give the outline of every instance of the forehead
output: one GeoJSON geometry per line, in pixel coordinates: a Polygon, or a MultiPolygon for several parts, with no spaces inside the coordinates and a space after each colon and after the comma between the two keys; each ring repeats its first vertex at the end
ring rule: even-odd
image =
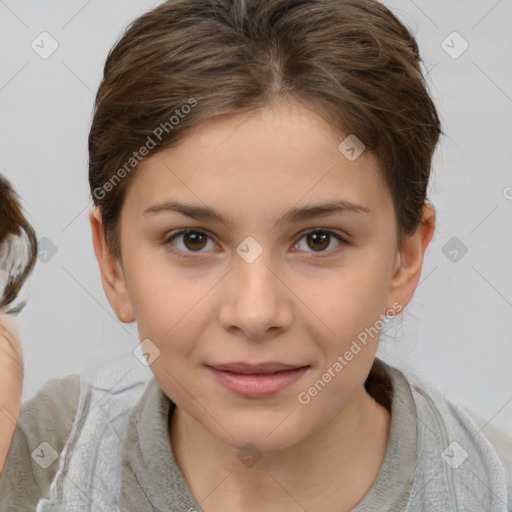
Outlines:
{"type": "Polygon", "coordinates": [[[126,203],[128,207],[136,209],[138,214],[156,203],[179,198],[196,204],[214,205],[237,212],[260,217],[281,211],[283,207],[339,199],[369,206],[373,210],[382,212],[392,209],[390,194],[380,174],[377,159],[367,150],[354,160],[350,160],[338,146],[348,134],[338,135],[318,114],[298,103],[284,103],[254,112],[232,115],[206,121],[188,132],[177,146],[165,149],[145,158],[139,166],[128,190],[126,203]]]}

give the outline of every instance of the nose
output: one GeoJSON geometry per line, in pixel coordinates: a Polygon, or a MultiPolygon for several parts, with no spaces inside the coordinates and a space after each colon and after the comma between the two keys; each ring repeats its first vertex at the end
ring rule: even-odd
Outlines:
{"type": "Polygon", "coordinates": [[[293,294],[287,286],[283,278],[267,256],[271,251],[264,251],[259,257],[250,264],[236,254],[231,272],[226,276],[225,285],[222,292],[222,304],[219,316],[220,323],[226,330],[242,332],[247,339],[258,340],[275,336],[289,328],[293,319],[291,302],[293,294]]]}

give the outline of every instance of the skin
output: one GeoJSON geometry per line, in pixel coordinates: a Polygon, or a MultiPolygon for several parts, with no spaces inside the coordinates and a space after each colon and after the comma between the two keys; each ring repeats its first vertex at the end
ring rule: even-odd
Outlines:
{"type": "Polygon", "coordinates": [[[21,407],[24,370],[23,363],[23,354],[18,330],[12,317],[0,311],[0,475],[2,474],[16,429],[16,425],[21,407]]]}
{"type": "Polygon", "coordinates": [[[122,322],[137,321],[141,341],[149,338],[161,351],[150,367],[163,390],[178,407],[170,422],[170,441],[178,464],[201,507],[208,512],[219,511],[350,510],[361,500],[374,482],[384,457],[389,431],[390,413],[366,393],[363,385],[374,359],[379,337],[375,336],[306,406],[298,402],[298,393],[306,391],[350,346],[354,339],[396,303],[405,308],[418,284],[424,253],[434,233],[435,208],[426,202],[422,223],[400,249],[396,240],[396,221],[390,194],[378,172],[378,162],[368,150],[351,163],[337,148],[342,139],[323,119],[302,104],[289,101],[255,112],[207,121],[189,133],[180,145],[146,157],[129,186],[120,219],[121,259],[115,259],[104,241],[100,212],[94,207],[90,214],[94,245],[107,298],[122,322]],[[223,387],[204,365],[233,361],[260,362],[275,361],[311,367],[298,381],[270,398],[244,398],[223,387]],[[277,223],[288,209],[342,199],[366,206],[371,213],[337,213],[318,218],[277,223]],[[230,225],[207,219],[194,219],[172,211],[144,214],[147,209],[170,200],[211,207],[232,221],[230,225]],[[250,235],[264,250],[256,260],[248,264],[235,250],[250,235]],[[262,455],[258,463],[247,468],[236,455],[247,442],[254,444],[262,455]],[[348,241],[344,245],[331,235],[324,244],[305,235],[313,229],[335,231],[348,241]],[[208,236],[197,241],[182,235],[168,242],[170,235],[187,228],[202,230],[208,236]]]}

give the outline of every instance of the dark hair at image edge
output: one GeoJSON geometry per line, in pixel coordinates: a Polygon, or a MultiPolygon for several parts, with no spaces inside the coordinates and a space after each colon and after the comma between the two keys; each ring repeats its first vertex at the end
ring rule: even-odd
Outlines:
{"type": "Polygon", "coordinates": [[[18,313],[25,305],[24,301],[16,306],[6,309],[17,297],[23,285],[34,268],[38,251],[38,246],[35,231],[24,216],[18,199],[11,185],[4,177],[0,175],[0,268],[7,272],[8,277],[0,297],[0,311],[13,314],[18,313]],[[14,240],[21,240],[21,243],[14,243],[14,240]]]}
{"type": "Polygon", "coordinates": [[[421,71],[417,44],[410,32],[385,6],[373,0],[246,0],[169,0],[133,21],[109,53],[104,69],[104,76],[96,97],[93,120],[89,136],[89,182],[93,201],[100,208],[106,238],[112,252],[120,258],[119,218],[127,188],[136,171],[137,166],[106,191],[109,180],[151,136],[156,143],[151,156],[160,149],[175,146],[190,129],[211,118],[257,110],[283,100],[298,100],[323,117],[341,138],[354,133],[378,159],[380,172],[391,192],[398,226],[397,238],[398,246],[415,231],[422,218],[422,209],[425,203],[433,153],[442,132],[438,116],[421,71]],[[172,129],[165,131],[158,140],[152,132],[191,99],[197,103],[172,129]]]}

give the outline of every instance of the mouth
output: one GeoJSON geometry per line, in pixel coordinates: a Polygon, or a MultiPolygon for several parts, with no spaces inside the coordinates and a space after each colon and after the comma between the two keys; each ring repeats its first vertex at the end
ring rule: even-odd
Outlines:
{"type": "Polygon", "coordinates": [[[249,398],[261,398],[277,394],[278,393],[298,380],[308,371],[311,365],[294,365],[274,362],[257,364],[253,365],[246,363],[238,362],[236,363],[231,363],[207,365],[208,369],[223,386],[229,390],[239,395],[249,398]]]}

